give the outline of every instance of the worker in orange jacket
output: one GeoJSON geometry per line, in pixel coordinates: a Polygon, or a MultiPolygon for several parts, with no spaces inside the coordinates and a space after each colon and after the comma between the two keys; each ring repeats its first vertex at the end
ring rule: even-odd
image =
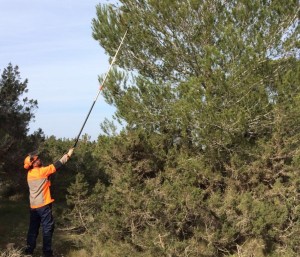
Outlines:
{"type": "Polygon", "coordinates": [[[69,160],[73,152],[74,148],[70,148],[67,154],[64,154],[60,160],[48,166],[43,166],[43,165],[38,152],[33,152],[26,157],[24,161],[24,168],[28,171],[27,176],[27,180],[29,188],[30,197],[30,222],[27,237],[27,246],[25,250],[25,254],[32,255],[36,246],[36,241],[39,231],[40,225],[42,225],[43,231],[43,252],[45,257],[53,257],[52,244],[52,237],[54,229],[54,222],[52,214],[52,202],[55,200],[51,198],[50,188],[51,184],[49,178],[50,175],[54,173],[69,160]]]}

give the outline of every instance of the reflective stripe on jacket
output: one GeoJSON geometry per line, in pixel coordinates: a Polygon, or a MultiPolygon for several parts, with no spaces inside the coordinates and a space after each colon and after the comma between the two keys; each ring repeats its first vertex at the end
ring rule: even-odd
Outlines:
{"type": "Polygon", "coordinates": [[[51,184],[48,178],[49,176],[50,175],[57,171],[55,167],[52,163],[51,165],[44,167],[37,167],[32,169],[28,171],[27,177],[28,187],[29,185],[30,199],[30,207],[33,208],[38,208],[46,205],[53,202],[55,200],[51,198],[50,189],[51,184]]]}

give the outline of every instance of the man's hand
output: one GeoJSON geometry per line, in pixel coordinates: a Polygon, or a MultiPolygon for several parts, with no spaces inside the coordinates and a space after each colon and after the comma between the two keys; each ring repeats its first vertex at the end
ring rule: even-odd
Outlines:
{"type": "Polygon", "coordinates": [[[75,148],[70,148],[67,154],[69,158],[72,156],[74,149],[75,148]]]}

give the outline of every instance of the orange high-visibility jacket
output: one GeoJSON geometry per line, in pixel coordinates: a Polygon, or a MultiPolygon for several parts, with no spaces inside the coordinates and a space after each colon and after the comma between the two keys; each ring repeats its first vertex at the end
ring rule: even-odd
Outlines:
{"type": "Polygon", "coordinates": [[[27,177],[28,187],[29,185],[30,199],[30,207],[34,209],[34,208],[38,208],[46,205],[53,202],[55,200],[51,198],[50,188],[51,184],[48,178],[51,174],[55,173],[57,169],[56,168],[52,163],[51,165],[44,167],[36,167],[28,171],[27,177]]]}

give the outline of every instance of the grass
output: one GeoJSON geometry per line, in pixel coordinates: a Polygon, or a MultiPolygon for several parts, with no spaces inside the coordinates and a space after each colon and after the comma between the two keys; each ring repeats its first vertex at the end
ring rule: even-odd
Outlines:
{"type": "Polygon", "coordinates": [[[24,247],[26,244],[26,238],[27,228],[29,217],[29,213],[27,204],[26,200],[13,200],[15,201],[7,200],[1,200],[0,205],[0,249],[6,249],[9,245],[13,244],[17,247],[24,247]]]}
{"type": "Polygon", "coordinates": [[[0,252],[0,257],[18,257],[22,256],[22,253],[20,249],[8,249],[2,252],[0,252]]]}
{"type": "MultiPolygon", "coordinates": [[[[5,256],[18,256],[17,253],[26,246],[26,238],[29,221],[29,213],[28,200],[26,199],[18,198],[13,200],[4,200],[0,199],[0,257],[5,256]],[[11,253],[16,251],[15,255],[3,255],[9,250],[11,253]]],[[[53,238],[53,249],[57,256],[62,256],[66,257],[71,256],[77,251],[71,241],[71,236],[67,232],[60,230],[58,226],[55,227],[53,238]]],[[[35,256],[42,256],[42,231],[40,231],[37,241],[37,247],[35,251],[35,256]]],[[[56,221],[60,218],[56,216],[56,206],[59,203],[54,203],[53,208],[53,212],[54,218],[56,221]]]]}

